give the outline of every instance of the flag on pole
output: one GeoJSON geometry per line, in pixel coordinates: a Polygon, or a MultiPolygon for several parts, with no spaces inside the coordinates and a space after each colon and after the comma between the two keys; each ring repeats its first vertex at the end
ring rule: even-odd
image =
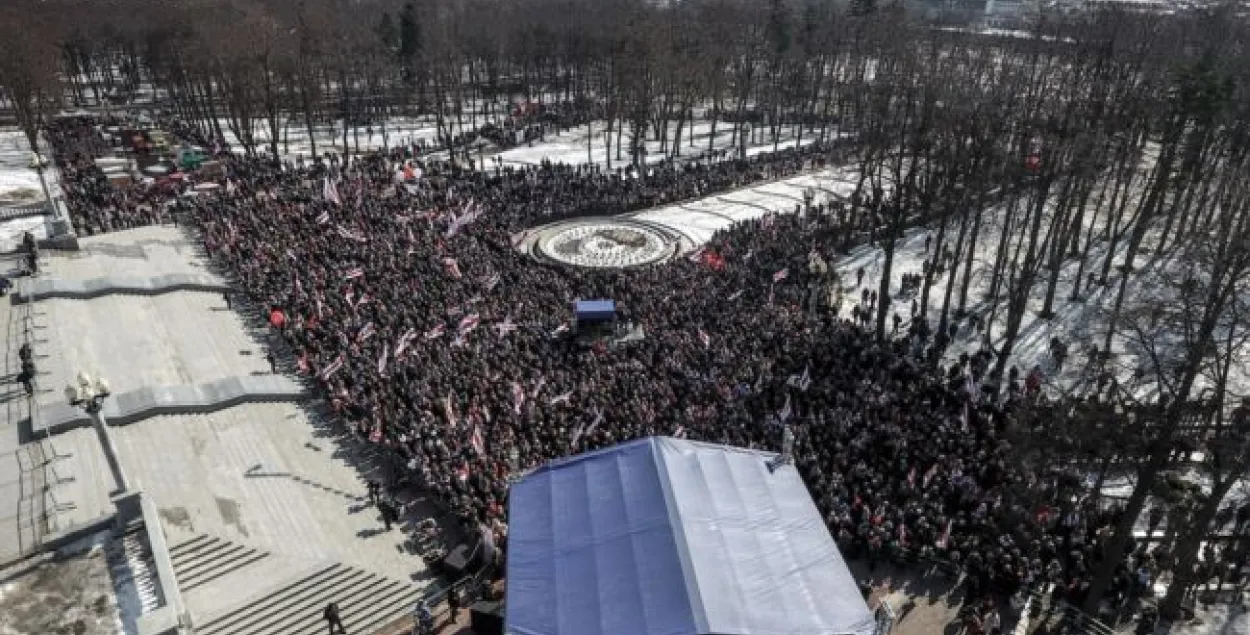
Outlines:
{"type": "Polygon", "coordinates": [[[445,333],[446,328],[445,324],[440,323],[425,333],[424,338],[428,340],[435,339],[441,336],[445,333]]]}
{"type": "Polygon", "coordinates": [[[603,418],[603,414],[600,410],[589,426],[579,425],[572,436],[570,445],[572,449],[576,450],[579,442],[583,436],[591,434],[601,422],[603,418]]]}
{"type": "Polygon", "coordinates": [[[952,520],[948,520],[942,533],[937,540],[937,547],[947,550],[950,540],[953,518],[952,520]]]}
{"type": "Polygon", "coordinates": [[[778,271],[773,274],[772,278],[774,283],[779,282],[788,278],[789,273],[788,268],[784,268],[778,271]]]}
{"type": "Polygon", "coordinates": [[[698,336],[700,340],[705,348],[710,348],[710,338],[706,332],[702,329],[698,329],[698,336]]]}
{"type": "Polygon", "coordinates": [[[561,403],[567,403],[570,401],[573,391],[571,390],[553,398],[549,401],[549,405],[555,405],[561,403]]]}
{"type": "Polygon", "coordinates": [[[457,422],[456,415],[452,401],[452,393],[449,389],[448,395],[444,398],[443,403],[444,412],[450,426],[454,428],[457,422]]]}
{"type": "Polygon", "coordinates": [[[479,315],[475,313],[466,316],[459,321],[458,330],[459,334],[462,336],[472,331],[479,325],[480,321],[479,315]]]}
{"type": "Polygon", "coordinates": [[[471,432],[470,442],[474,450],[478,456],[485,456],[484,438],[480,427],[475,421],[472,433],[471,432]]]}
{"type": "Polygon", "coordinates": [[[789,395],[787,394],[785,402],[781,411],[779,412],[778,417],[779,421],[783,424],[788,421],[788,420],[792,414],[791,399],[789,395]]]}
{"type": "Polygon", "coordinates": [[[805,392],[811,383],[810,376],[810,365],[807,365],[802,375],[791,375],[787,380],[787,385],[797,388],[801,391],[805,392]]]}
{"type": "Polygon", "coordinates": [[[501,338],[518,329],[512,321],[511,316],[508,316],[504,321],[496,325],[495,327],[501,338]]]}
{"type": "Polygon", "coordinates": [[[331,219],[330,214],[328,210],[321,212],[321,214],[316,218],[316,222],[323,225],[329,223],[331,219]]]}
{"type": "Polygon", "coordinates": [[[389,345],[384,345],[383,349],[378,361],[377,370],[378,374],[380,375],[384,374],[387,365],[389,353],[389,345]]]}
{"type": "Polygon", "coordinates": [[[520,416],[525,399],[525,393],[521,385],[516,382],[512,382],[512,390],[514,401],[514,413],[520,416]]]}
{"type": "Polygon", "coordinates": [[[743,295],[744,291],[740,289],[727,297],[727,300],[732,301],[737,299],[743,295]]]}
{"type": "Polygon", "coordinates": [[[341,370],[344,364],[344,360],[341,354],[336,360],[324,368],[320,373],[321,379],[328,381],[332,376],[341,370]]]}
{"type": "Polygon", "coordinates": [[[356,267],[346,272],[344,276],[344,280],[353,280],[357,278],[363,277],[365,273],[364,269],[360,267],[356,267]]]}
{"type": "Polygon", "coordinates": [[[342,202],[338,192],[337,187],[333,181],[328,176],[324,178],[323,191],[323,196],[326,200],[335,204],[341,206],[342,202]]]}
{"type": "Polygon", "coordinates": [[[416,336],[416,330],[410,328],[400,337],[396,344],[394,355],[396,359],[401,357],[409,344],[416,336]]]}
{"type": "Polygon", "coordinates": [[[938,463],[935,463],[927,470],[922,479],[922,487],[927,488],[929,484],[932,479],[936,474],[938,469],[938,463]]]}

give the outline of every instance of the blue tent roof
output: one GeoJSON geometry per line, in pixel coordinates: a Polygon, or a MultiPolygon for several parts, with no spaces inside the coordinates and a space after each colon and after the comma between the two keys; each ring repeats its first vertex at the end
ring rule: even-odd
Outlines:
{"type": "Polygon", "coordinates": [[[784,633],[788,635],[872,634],[872,617],[796,469],[787,465],[769,474],[766,453],[661,437],[653,437],[554,462],[529,475],[511,488],[510,503],[506,632],[515,635],[737,635],[784,633]]]}
{"type": "Polygon", "coordinates": [[[575,314],[578,319],[604,320],[615,317],[615,300],[605,299],[607,300],[579,300],[575,302],[574,307],[575,314]]]}

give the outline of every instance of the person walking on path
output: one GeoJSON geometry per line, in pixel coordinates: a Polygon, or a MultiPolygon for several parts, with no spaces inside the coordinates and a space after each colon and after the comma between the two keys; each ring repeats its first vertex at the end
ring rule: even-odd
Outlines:
{"type": "Polygon", "coordinates": [[[336,631],[341,634],[346,635],[347,632],[344,626],[339,613],[339,608],[335,602],[328,603],[323,612],[323,618],[327,621],[329,628],[329,635],[335,635],[336,631]]]}

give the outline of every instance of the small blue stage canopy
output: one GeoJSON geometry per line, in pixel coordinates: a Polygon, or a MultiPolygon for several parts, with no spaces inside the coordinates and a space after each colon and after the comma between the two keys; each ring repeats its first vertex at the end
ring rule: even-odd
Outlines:
{"type": "Polygon", "coordinates": [[[616,316],[615,301],[608,299],[601,299],[597,300],[577,300],[574,304],[575,317],[578,322],[598,322],[614,320],[616,316]]]}

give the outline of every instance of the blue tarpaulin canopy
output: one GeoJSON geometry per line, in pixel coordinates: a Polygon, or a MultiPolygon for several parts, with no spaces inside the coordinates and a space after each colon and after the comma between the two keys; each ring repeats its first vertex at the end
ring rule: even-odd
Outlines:
{"type": "Polygon", "coordinates": [[[575,316],[578,321],[605,321],[614,319],[616,315],[615,304],[614,300],[577,300],[574,306],[575,316]]]}
{"type": "Polygon", "coordinates": [[[652,437],[553,462],[515,484],[510,493],[506,632],[512,635],[870,635],[874,629],[873,618],[796,469],[786,464],[770,474],[767,464],[772,454],[662,437],[652,437]]]}

